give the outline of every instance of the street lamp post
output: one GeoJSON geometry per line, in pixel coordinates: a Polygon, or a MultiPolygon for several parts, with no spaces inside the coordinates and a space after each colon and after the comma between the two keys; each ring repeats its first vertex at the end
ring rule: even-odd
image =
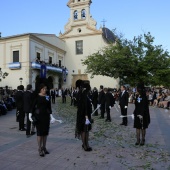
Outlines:
{"type": "Polygon", "coordinates": [[[22,85],[22,82],[23,78],[19,78],[20,82],[20,85],[22,85]]]}

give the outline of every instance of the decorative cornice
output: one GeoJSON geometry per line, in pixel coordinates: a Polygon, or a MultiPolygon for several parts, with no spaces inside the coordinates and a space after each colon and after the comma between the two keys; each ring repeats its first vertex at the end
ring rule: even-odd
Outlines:
{"type": "Polygon", "coordinates": [[[73,0],[70,0],[67,4],[67,6],[71,8],[74,7],[84,5],[89,5],[93,2],[90,0],[83,2],[73,2],[73,0]]]}

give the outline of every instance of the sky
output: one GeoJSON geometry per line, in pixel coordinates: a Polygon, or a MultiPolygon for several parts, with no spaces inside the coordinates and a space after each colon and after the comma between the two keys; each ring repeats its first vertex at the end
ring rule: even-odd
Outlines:
{"type": "MultiPolygon", "coordinates": [[[[170,52],[170,0],[104,0],[92,0],[90,11],[92,18],[96,20],[97,24],[96,28],[99,29],[102,24],[103,26],[103,20],[106,20],[105,26],[111,30],[116,28],[117,32],[122,33],[126,39],[132,40],[134,36],[137,36],[145,33],[150,32],[153,37],[155,37],[154,45],[162,45],[163,49],[170,52]]],[[[58,37],[60,30],[63,34],[65,24],[67,23],[70,16],[70,10],[67,6],[67,2],[70,0],[1,0],[0,17],[1,15],[0,28],[1,36],[3,37],[27,33],[35,33],[56,34],[58,37]]]]}

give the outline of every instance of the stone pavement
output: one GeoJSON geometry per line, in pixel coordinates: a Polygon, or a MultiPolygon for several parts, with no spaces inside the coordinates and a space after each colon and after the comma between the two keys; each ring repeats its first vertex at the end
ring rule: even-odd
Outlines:
{"type": "MultiPolygon", "coordinates": [[[[59,116],[64,121],[61,125],[57,122],[51,125],[50,132],[47,143],[47,148],[51,154],[41,157],[38,154],[36,135],[26,138],[25,132],[18,131],[18,124],[15,120],[15,110],[7,112],[8,115],[0,116],[0,170],[47,170],[45,169],[53,170],[91,170],[95,169],[100,170],[141,170],[146,169],[151,170],[170,170],[170,111],[166,112],[162,109],[150,107],[151,123],[147,130],[146,139],[146,146],[135,146],[134,143],[136,142],[135,135],[135,130],[133,127],[133,120],[129,118],[127,127],[118,125],[121,123],[120,113],[114,108],[111,109],[112,123],[105,122],[97,117],[94,117],[93,129],[90,133],[90,144],[93,148],[93,152],[86,152],[81,148],[82,142],[74,138],[75,122],[75,114],[68,112],[72,110],[75,112],[76,110],[73,106],[69,106],[69,103],[65,104],[60,104],[60,110],[58,104],[53,104],[53,109],[56,113],[55,117],[59,116]],[[64,115],[64,109],[66,109],[67,115],[67,119],[64,115]],[[61,116],[63,111],[63,117],[61,116]]],[[[134,105],[129,103],[128,114],[132,114],[134,109],[134,105]]]]}

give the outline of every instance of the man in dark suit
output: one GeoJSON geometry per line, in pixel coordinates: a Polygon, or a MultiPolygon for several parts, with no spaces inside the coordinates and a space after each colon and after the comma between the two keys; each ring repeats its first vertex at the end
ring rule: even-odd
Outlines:
{"type": "Polygon", "coordinates": [[[53,89],[50,91],[50,95],[52,99],[52,103],[55,104],[55,100],[56,94],[55,89],[53,89]]]}
{"type": "Polygon", "coordinates": [[[31,121],[29,119],[29,113],[32,113],[31,106],[32,108],[33,96],[32,85],[30,84],[28,84],[25,92],[24,93],[23,97],[24,103],[24,111],[27,117],[27,123],[26,123],[27,125],[26,134],[28,138],[31,134],[32,135],[36,133],[33,131],[31,131],[31,121]]]}
{"type": "Polygon", "coordinates": [[[63,88],[65,89],[62,89],[62,103],[66,103],[67,90],[68,89],[63,88]]]}
{"type": "MultiPolygon", "coordinates": [[[[119,98],[119,103],[121,111],[121,113],[123,116],[127,116],[127,112],[128,102],[129,95],[127,91],[126,92],[126,87],[125,86],[121,86],[121,92],[119,98]]],[[[125,125],[126,127],[128,122],[127,117],[123,117],[122,119],[122,123],[119,125],[125,125]]]]}
{"type": "Polygon", "coordinates": [[[111,122],[111,120],[110,111],[114,104],[114,98],[111,92],[108,91],[108,88],[104,88],[105,98],[105,108],[106,106],[107,117],[105,121],[107,122],[111,122]]]}
{"type": "MultiPolygon", "coordinates": [[[[97,108],[98,100],[98,92],[96,87],[95,86],[92,92],[92,102],[94,110],[97,108]]],[[[94,116],[98,116],[98,110],[96,110],[94,114],[94,116]]]]}
{"type": "Polygon", "coordinates": [[[99,98],[98,102],[100,106],[101,111],[101,115],[100,119],[104,119],[105,107],[105,94],[103,90],[103,86],[101,85],[100,87],[99,98]]]}
{"type": "Polygon", "coordinates": [[[24,92],[24,87],[25,86],[21,85],[18,87],[18,91],[17,91],[15,96],[16,104],[17,111],[19,114],[19,130],[21,131],[25,131],[26,129],[24,128],[24,124],[25,114],[23,106],[24,104],[23,96],[24,92]]]}

